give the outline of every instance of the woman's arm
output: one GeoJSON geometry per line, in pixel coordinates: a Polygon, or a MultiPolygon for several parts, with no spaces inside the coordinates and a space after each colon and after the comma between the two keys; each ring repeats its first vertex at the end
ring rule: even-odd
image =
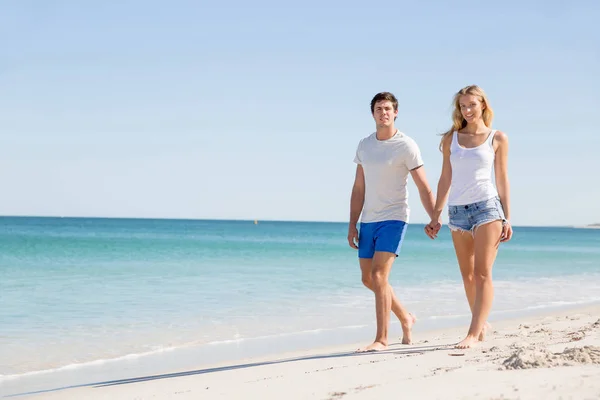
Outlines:
{"type": "Polygon", "coordinates": [[[497,131],[494,138],[496,144],[495,169],[495,175],[496,185],[506,220],[507,220],[503,229],[502,241],[509,241],[512,235],[512,229],[510,223],[511,214],[510,209],[510,187],[508,175],[508,137],[504,132],[497,131]]]}
{"type": "Polygon", "coordinates": [[[452,135],[448,135],[444,140],[442,145],[443,161],[441,174],[438,182],[436,202],[434,210],[434,216],[433,221],[438,221],[447,199],[452,179],[452,169],[450,161],[450,146],[452,139],[452,135]]]}

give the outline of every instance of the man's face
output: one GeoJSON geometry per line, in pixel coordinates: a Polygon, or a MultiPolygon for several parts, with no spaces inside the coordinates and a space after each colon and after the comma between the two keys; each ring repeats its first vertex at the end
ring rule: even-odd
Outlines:
{"type": "Polygon", "coordinates": [[[394,110],[394,107],[391,101],[387,100],[375,103],[373,112],[373,116],[378,127],[388,127],[393,125],[394,121],[398,114],[398,110],[394,110]]]}

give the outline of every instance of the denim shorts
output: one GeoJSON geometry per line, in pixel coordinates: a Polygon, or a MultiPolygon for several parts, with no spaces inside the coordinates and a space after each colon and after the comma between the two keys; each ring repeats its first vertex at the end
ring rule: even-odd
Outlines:
{"type": "Polygon", "coordinates": [[[377,251],[393,253],[399,255],[402,244],[407,227],[407,225],[404,221],[396,220],[386,220],[386,221],[363,223],[360,224],[359,239],[358,245],[359,249],[358,254],[359,258],[372,258],[377,251]]]}
{"type": "Polygon", "coordinates": [[[505,221],[505,217],[500,199],[497,196],[486,200],[465,205],[451,206],[448,207],[449,219],[448,227],[453,231],[470,231],[472,234],[476,228],[484,224],[498,220],[505,221]]]}

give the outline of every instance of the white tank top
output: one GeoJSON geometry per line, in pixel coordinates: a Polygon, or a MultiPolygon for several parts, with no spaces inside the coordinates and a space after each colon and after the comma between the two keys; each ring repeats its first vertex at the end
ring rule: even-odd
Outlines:
{"type": "Polygon", "coordinates": [[[478,146],[473,148],[465,148],[458,144],[458,132],[454,131],[450,149],[450,161],[452,168],[452,178],[449,196],[448,205],[465,205],[489,199],[498,196],[497,191],[492,180],[492,170],[494,165],[495,153],[493,147],[493,140],[496,130],[492,130],[485,142],[478,146]]]}

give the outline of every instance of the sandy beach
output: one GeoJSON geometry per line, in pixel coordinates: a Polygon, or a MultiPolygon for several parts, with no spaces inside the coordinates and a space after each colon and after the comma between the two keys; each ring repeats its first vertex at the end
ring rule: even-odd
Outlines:
{"type": "Polygon", "coordinates": [[[251,359],[194,370],[181,371],[155,376],[135,376],[116,381],[13,397],[20,399],[226,399],[381,399],[403,398],[438,399],[600,399],[600,306],[596,305],[531,317],[495,322],[485,342],[473,349],[459,350],[452,348],[463,336],[465,327],[420,333],[412,345],[402,345],[395,339],[387,351],[357,355],[352,351],[360,345],[330,348],[258,359],[251,359]]]}

